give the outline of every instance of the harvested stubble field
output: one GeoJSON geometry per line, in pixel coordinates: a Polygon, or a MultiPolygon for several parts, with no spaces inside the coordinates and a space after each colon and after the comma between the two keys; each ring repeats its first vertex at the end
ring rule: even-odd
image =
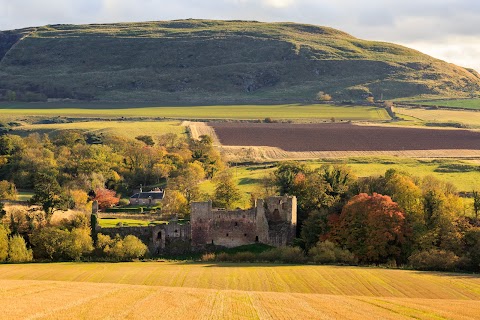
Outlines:
{"type": "Polygon", "coordinates": [[[349,124],[294,124],[276,123],[272,124],[238,123],[217,123],[213,122],[209,124],[214,128],[220,141],[223,145],[238,146],[264,146],[277,147],[287,151],[297,152],[320,151],[391,151],[414,150],[480,150],[480,133],[466,130],[440,130],[400,127],[364,126],[360,126],[349,124]]]}
{"type": "Polygon", "coordinates": [[[135,263],[76,263],[9,265],[0,265],[0,318],[71,319],[159,319],[331,319],[476,319],[480,313],[480,277],[473,275],[449,274],[370,268],[321,266],[279,266],[252,264],[210,264],[139,262],[135,263]]]}
{"type": "Polygon", "coordinates": [[[402,117],[410,117],[427,122],[438,123],[459,123],[468,126],[472,128],[480,128],[480,107],[478,111],[455,110],[451,110],[439,109],[433,110],[421,108],[402,108],[396,107],[395,109],[397,116],[402,117]]]}

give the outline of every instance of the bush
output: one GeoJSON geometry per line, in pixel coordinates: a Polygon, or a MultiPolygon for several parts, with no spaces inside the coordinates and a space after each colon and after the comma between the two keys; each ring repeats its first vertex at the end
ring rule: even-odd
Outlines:
{"type": "Polygon", "coordinates": [[[121,198],[119,201],[118,205],[121,206],[126,206],[130,204],[130,203],[129,199],[121,198]]]}
{"type": "Polygon", "coordinates": [[[12,263],[18,263],[29,262],[33,260],[33,254],[31,249],[27,249],[26,243],[23,237],[19,235],[15,235],[10,239],[9,244],[8,257],[8,261],[12,263]]]}
{"type": "Polygon", "coordinates": [[[69,236],[66,240],[67,244],[65,248],[65,253],[68,258],[75,260],[80,260],[83,255],[87,255],[92,252],[93,248],[93,242],[90,233],[90,229],[84,228],[73,228],[69,236]]]}
{"type": "Polygon", "coordinates": [[[113,240],[109,235],[98,234],[97,243],[96,248],[100,255],[108,257],[118,261],[126,261],[143,257],[146,255],[148,248],[141,240],[136,237],[132,235],[127,235],[123,240],[118,234],[113,240]]]}
{"type": "Polygon", "coordinates": [[[324,242],[318,242],[316,246],[310,249],[308,253],[311,258],[315,263],[324,264],[333,263],[352,264],[356,263],[355,257],[350,251],[340,248],[333,243],[328,240],[324,242]]]}
{"type": "Polygon", "coordinates": [[[8,254],[8,245],[9,241],[8,236],[8,231],[4,225],[0,223],[0,262],[4,262],[7,260],[8,254]]]}
{"type": "Polygon", "coordinates": [[[266,262],[287,263],[291,263],[293,264],[306,262],[306,258],[302,250],[298,247],[279,247],[263,252],[258,255],[258,260],[266,262]]]}
{"type": "Polygon", "coordinates": [[[32,235],[31,241],[34,246],[34,253],[37,258],[44,258],[52,260],[80,260],[82,256],[90,253],[93,249],[92,240],[90,234],[90,229],[86,228],[74,228],[72,231],[64,230],[54,227],[46,227],[35,231],[32,235]]]}
{"type": "Polygon", "coordinates": [[[230,260],[230,255],[228,253],[222,252],[215,255],[215,260],[219,262],[231,261],[230,260]]]}
{"type": "Polygon", "coordinates": [[[430,250],[417,252],[411,255],[408,260],[413,268],[421,270],[451,271],[456,269],[459,261],[459,257],[452,252],[448,251],[435,249],[430,250]]]}
{"type": "Polygon", "coordinates": [[[205,262],[209,262],[216,261],[216,254],[214,253],[206,253],[202,255],[201,260],[201,261],[205,262]]]}
{"type": "Polygon", "coordinates": [[[230,255],[230,260],[233,262],[252,262],[256,261],[256,256],[254,253],[250,252],[239,252],[232,255],[230,255]]]}
{"type": "Polygon", "coordinates": [[[300,263],[304,263],[306,262],[306,258],[301,248],[297,247],[280,247],[273,250],[279,250],[280,252],[281,258],[281,262],[286,263],[290,263],[295,264],[300,263]]]}
{"type": "Polygon", "coordinates": [[[127,235],[123,240],[123,255],[124,259],[128,259],[128,260],[140,258],[144,257],[146,254],[148,249],[147,247],[141,240],[136,237],[132,235],[127,235]]]}
{"type": "Polygon", "coordinates": [[[15,186],[13,183],[3,180],[4,181],[0,181],[0,200],[16,200],[17,196],[17,191],[15,186]]]}

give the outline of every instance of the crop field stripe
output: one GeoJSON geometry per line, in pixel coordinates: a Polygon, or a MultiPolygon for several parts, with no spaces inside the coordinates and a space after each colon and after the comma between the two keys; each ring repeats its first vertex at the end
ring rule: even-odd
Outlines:
{"type": "Polygon", "coordinates": [[[415,299],[395,298],[374,298],[355,296],[343,296],[312,294],[255,292],[203,289],[154,287],[129,285],[17,280],[0,280],[0,307],[4,318],[53,319],[69,319],[73,318],[86,319],[159,319],[301,319],[329,319],[333,318],[366,319],[473,319],[480,313],[480,301],[464,300],[415,299]]]}
{"type": "Polygon", "coordinates": [[[145,263],[115,264],[101,263],[92,264],[88,263],[78,264],[72,263],[17,265],[0,265],[0,279],[11,280],[36,280],[115,283],[155,286],[200,288],[207,289],[303,293],[390,297],[448,299],[480,299],[480,277],[472,275],[457,275],[451,274],[447,277],[436,273],[368,268],[313,266],[290,266],[246,265],[246,266],[230,264],[213,265],[147,262],[145,263]]]}
{"type": "Polygon", "coordinates": [[[117,108],[115,103],[106,106],[102,104],[96,109],[94,104],[37,104],[34,109],[31,104],[9,104],[1,103],[0,108],[0,113],[5,116],[21,115],[26,116],[55,116],[122,117],[160,117],[186,119],[244,119],[248,120],[269,118],[278,119],[300,119],[307,120],[318,119],[329,121],[333,116],[337,121],[344,120],[360,120],[379,121],[392,119],[385,110],[374,107],[355,106],[309,105],[292,104],[286,105],[234,105],[194,106],[148,106],[134,107],[126,105],[117,108]]]}

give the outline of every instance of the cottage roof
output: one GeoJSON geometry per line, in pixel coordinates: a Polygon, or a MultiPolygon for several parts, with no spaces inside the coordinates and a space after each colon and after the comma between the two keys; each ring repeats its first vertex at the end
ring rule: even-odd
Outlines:
{"type": "Polygon", "coordinates": [[[157,191],[143,192],[137,193],[130,197],[131,198],[138,199],[147,199],[149,198],[157,200],[162,200],[164,197],[164,190],[160,190],[162,191],[157,191]]]}

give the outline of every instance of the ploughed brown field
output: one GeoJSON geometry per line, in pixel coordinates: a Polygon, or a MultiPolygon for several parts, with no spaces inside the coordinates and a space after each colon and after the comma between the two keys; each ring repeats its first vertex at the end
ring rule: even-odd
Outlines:
{"type": "Polygon", "coordinates": [[[213,127],[222,145],[241,146],[264,146],[277,147],[287,151],[386,151],[409,150],[445,150],[450,149],[457,150],[461,149],[480,150],[480,132],[463,130],[427,129],[399,127],[361,126],[350,124],[292,124],[276,123],[272,124],[258,123],[208,123],[213,127]]]}

